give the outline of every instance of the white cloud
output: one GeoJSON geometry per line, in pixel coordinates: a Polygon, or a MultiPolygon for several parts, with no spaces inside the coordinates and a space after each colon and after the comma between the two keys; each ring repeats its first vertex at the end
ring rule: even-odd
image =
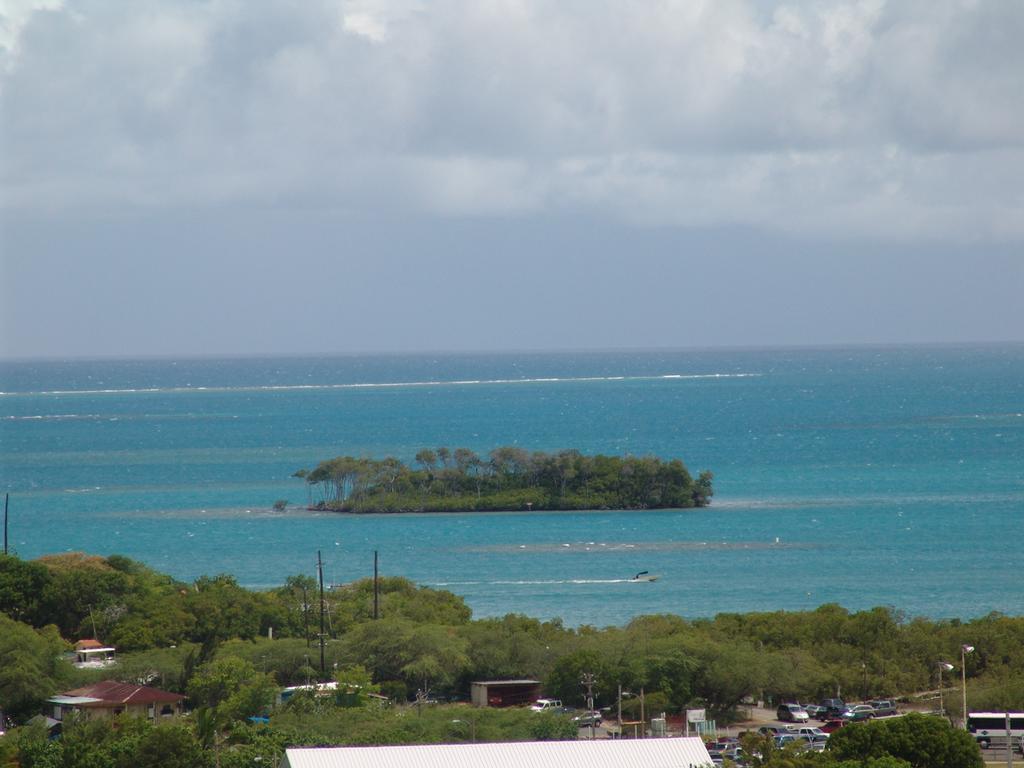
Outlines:
{"type": "Polygon", "coordinates": [[[590,211],[635,222],[680,226],[740,224],[789,232],[895,238],[1020,239],[1024,208],[1016,180],[1024,169],[1024,51],[1024,7],[1018,4],[864,0],[767,4],[744,0],[589,3],[497,0],[475,3],[366,0],[246,3],[230,0],[106,3],[98,0],[69,9],[52,4],[21,4],[0,16],[3,208],[22,214],[96,208],[311,203],[353,211],[382,207],[453,217],[590,211]]]}
{"type": "Polygon", "coordinates": [[[38,11],[53,11],[63,7],[63,0],[1,0],[0,5],[0,70],[9,71],[17,60],[19,43],[23,28],[34,13],[38,11]]]}

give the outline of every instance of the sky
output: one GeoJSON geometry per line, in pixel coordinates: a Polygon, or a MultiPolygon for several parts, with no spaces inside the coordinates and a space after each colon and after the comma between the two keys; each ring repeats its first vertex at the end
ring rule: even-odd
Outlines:
{"type": "Polygon", "coordinates": [[[0,0],[0,358],[372,353],[381,352],[992,342],[1024,340],[1024,5],[996,0],[823,0],[819,2],[614,0],[259,0],[0,0]]]}

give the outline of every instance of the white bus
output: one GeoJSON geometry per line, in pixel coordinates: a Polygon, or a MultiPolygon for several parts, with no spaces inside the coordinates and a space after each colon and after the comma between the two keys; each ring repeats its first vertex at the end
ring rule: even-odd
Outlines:
{"type": "Polygon", "coordinates": [[[1010,732],[1010,741],[1016,748],[1020,748],[1021,740],[1024,735],[1024,712],[973,712],[968,714],[967,721],[968,731],[972,734],[983,749],[988,748],[990,744],[1005,745],[1007,740],[1007,716],[1009,716],[1010,732]]]}

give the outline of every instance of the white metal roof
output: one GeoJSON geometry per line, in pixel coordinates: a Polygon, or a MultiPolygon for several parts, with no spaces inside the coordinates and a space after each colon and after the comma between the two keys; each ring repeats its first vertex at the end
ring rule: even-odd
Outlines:
{"type": "Polygon", "coordinates": [[[104,700],[98,698],[77,696],[60,695],[56,695],[46,700],[50,703],[64,705],[79,705],[102,702],[104,700]]]}
{"type": "Polygon", "coordinates": [[[634,740],[601,740],[427,745],[411,746],[306,748],[288,748],[280,768],[482,768],[624,768],[693,768],[712,765],[711,757],[699,737],[634,740]]]}

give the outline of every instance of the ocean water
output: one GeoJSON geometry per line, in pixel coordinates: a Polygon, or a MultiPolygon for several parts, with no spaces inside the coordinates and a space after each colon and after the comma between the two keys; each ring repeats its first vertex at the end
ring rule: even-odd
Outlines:
{"type": "Polygon", "coordinates": [[[463,594],[477,617],[515,612],[577,624],[618,625],[641,613],[671,612],[694,618],[729,611],[804,609],[835,601],[853,610],[887,604],[909,615],[968,618],[993,611],[1024,614],[1024,345],[478,355],[0,363],[0,486],[11,493],[10,547],[23,557],[73,550],[125,554],[187,581],[203,574],[230,573],[253,588],[277,585],[289,574],[313,573],[317,550],[323,551],[328,581],[343,582],[371,574],[373,550],[380,551],[382,571],[463,594]],[[693,472],[710,468],[717,478],[712,507],[684,511],[348,516],[305,511],[307,488],[291,474],[338,454],[411,457],[422,447],[464,446],[482,453],[505,443],[546,451],[563,449],[682,458],[693,472]],[[660,575],[655,583],[628,583],[641,569],[660,575]],[[272,512],[275,499],[289,499],[287,512],[272,512]]]}

